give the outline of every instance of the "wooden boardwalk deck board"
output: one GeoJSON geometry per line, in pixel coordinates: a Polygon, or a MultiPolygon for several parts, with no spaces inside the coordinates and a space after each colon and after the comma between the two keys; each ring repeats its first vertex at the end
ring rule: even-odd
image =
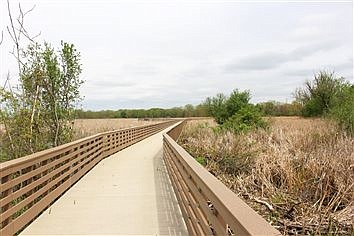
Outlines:
{"type": "Polygon", "coordinates": [[[176,199],[162,158],[162,134],[165,130],[123,150],[103,160],[70,189],[21,233],[21,235],[127,235],[188,235],[187,231],[176,199]]]}

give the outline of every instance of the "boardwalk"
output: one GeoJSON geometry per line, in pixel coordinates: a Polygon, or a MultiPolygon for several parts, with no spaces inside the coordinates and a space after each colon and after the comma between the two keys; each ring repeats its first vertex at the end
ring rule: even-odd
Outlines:
{"type": "Polygon", "coordinates": [[[168,121],[150,125],[101,133],[76,141],[6,162],[0,165],[0,235],[66,235],[216,235],[282,235],[199,163],[189,153],[175,142],[178,137],[186,121],[167,120],[168,121]]]}
{"type": "Polygon", "coordinates": [[[162,134],[168,130],[164,130],[103,160],[70,189],[21,233],[21,235],[96,235],[108,234],[113,235],[186,235],[187,231],[162,158],[162,134]]]}

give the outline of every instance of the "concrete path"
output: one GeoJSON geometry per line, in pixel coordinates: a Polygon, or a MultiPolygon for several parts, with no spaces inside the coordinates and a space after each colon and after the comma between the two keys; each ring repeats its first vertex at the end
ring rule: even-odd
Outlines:
{"type": "Polygon", "coordinates": [[[162,158],[162,134],[165,130],[119,152],[103,160],[79,181],[23,231],[20,235],[187,235],[187,231],[164,164],[162,158]]]}

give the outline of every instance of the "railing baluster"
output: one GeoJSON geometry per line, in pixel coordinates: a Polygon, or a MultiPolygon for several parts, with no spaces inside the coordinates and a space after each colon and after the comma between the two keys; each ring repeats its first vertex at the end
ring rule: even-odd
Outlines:
{"type": "MultiPolygon", "coordinates": [[[[4,191],[1,191],[2,198],[4,198],[10,196],[12,193],[13,189],[12,187],[4,191]]],[[[10,224],[12,220],[12,216],[9,216],[11,217],[5,219],[1,218],[0,218],[2,222],[0,222],[3,228],[4,227],[7,225],[10,224]]],[[[3,206],[1,210],[1,214],[2,213],[6,211],[11,208],[12,203],[10,201],[9,203],[3,206]]],[[[6,176],[1,179],[1,184],[5,183],[11,180],[11,178],[12,174],[6,176]]]]}

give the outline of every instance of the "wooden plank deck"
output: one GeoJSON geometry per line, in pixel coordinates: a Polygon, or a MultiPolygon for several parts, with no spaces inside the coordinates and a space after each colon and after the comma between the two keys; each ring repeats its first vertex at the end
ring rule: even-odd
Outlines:
{"type": "Polygon", "coordinates": [[[23,231],[20,235],[149,235],[188,235],[187,230],[162,158],[162,133],[167,132],[168,128],[103,160],[79,181],[23,231]]]}

